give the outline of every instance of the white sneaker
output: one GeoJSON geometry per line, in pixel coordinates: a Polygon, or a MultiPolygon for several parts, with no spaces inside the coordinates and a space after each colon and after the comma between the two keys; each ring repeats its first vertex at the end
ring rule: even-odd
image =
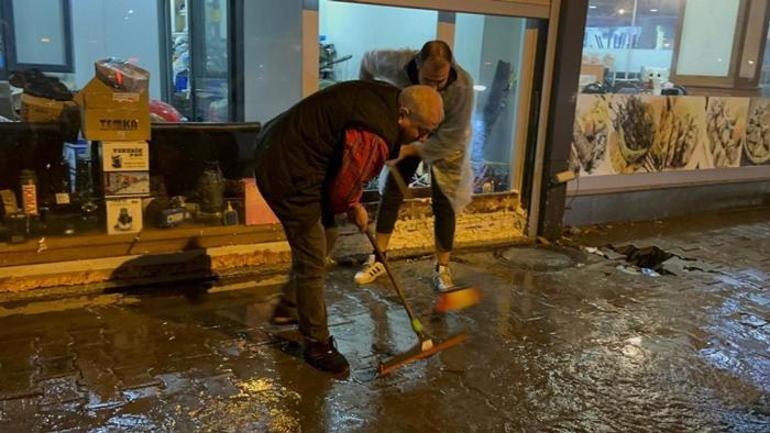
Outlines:
{"type": "Polygon", "coordinates": [[[355,274],[354,279],[357,284],[362,285],[371,283],[381,276],[385,274],[386,272],[384,265],[380,262],[375,260],[375,255],[370,255],[364,265],[363,269],[355,274]]]}
{"type": "Polygon", "coordinates": [[[448,291],[456,287],[452,276],[450,268],[446,266],[437,265],[437,268],[434,268],[432,282],[433,280],[434,289],[440,292],[448,291]]]}

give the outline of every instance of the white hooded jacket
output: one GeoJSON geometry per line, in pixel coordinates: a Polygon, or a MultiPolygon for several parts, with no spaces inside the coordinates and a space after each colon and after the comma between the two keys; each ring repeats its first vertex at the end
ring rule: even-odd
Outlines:
{"type": "MultiPolygon", "coordinates": [[[[470,160],[471,120],[473,105],[473,81],[469,74],[458,65],[453,64],[449,83],[440,93],[444,103],[445,118],[434,134],[423,143],[413,142],[421,159],[432,167],[432,174],[444,194],[450,202],[456,214],[460,213],[471,200],[473,177],[470,160]]],[[[417,50],[379,50],[367,52],[363,57],[361,64],[361,75],[374,77],[376,79],[386,81],[400,88],[418,83],[415,59],[417,54],[417,50]]]]}

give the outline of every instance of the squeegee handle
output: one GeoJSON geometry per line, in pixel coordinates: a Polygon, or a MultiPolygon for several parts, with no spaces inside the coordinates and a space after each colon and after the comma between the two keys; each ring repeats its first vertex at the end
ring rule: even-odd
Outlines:
{"type": "Polygon", "coordinates": [[[418,334],[419,337],[423,337],[423,333],[421,329],[421,324],[414,314],[413,310],[407,301],[400,285],[395,278],[385,257],[372,234],[369,230],[365,230],[366,235],[373,247],[377,259],[382,263],[391,282],[400,299],[402,304],[406,310],[414,331],[418,334]]]}

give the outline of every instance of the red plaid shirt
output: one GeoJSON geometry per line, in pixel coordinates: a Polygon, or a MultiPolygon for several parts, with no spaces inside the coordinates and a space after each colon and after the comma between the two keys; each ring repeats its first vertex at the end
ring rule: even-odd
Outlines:
{"type": "Polygon", "coordinates": [[[390,154],[388,144],[378,135],[360,128],[350,128],[345,131],[344,146],[341,166],[329,189],[330,204],[334,214],[345,213],[361,201],[364,183],[370,180],[379,174],[390,154]]]}

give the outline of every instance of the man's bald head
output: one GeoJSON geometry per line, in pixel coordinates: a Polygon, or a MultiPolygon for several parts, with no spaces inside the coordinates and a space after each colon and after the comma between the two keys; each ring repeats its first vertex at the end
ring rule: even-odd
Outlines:
{"type": "Polygon", "coordinates": [[[403,143],[418,140],[423,140],[435,130],[443,120],[444,115],[443,102],[439,93],[433,87],[422,85],[415,85],[404,88],[399,95],[400,117],[399,124],[401,128],[402,132],[403,143]]]}
{"type": "Polygon", "coordinates": [[[443,101],[440,95],[434,88],[424,85],[414,85],[405,88],[400,92],[399,101],[400,106],[408,109],[412,118],[421,123],[426,127],[433,129],[437,128],[443,119],[444,114],[443,105],[443,101]]]}

